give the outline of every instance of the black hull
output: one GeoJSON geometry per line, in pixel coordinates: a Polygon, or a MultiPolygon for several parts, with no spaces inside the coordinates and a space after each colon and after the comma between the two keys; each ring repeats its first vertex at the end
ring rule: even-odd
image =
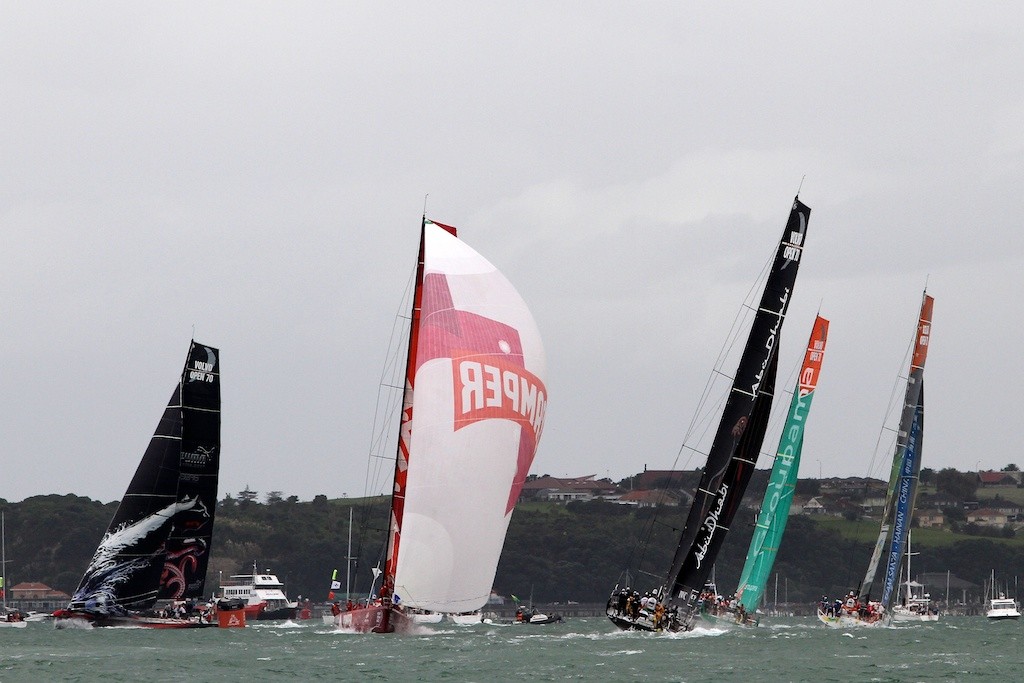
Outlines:
{"type": "Polygon", "coordinates": [[[606,613],[611,622],[617,627],[626,631],[663,632],[679,632],[692,629],[687,629],[681,624],[677,622],[670,622],[664,627],[655,628],[652,622],[643,617],[636,620],[631,619],[623,615],[610,611],[606,613]]]}
{"type": "Polygon", "coordinates": [[[513,623],[517,625],[544,625],[556,623],[562,623],[564,619],[559,615],[553,615],[555,616],[550,616],[543,620],[534,620],[514,621],[513,623]]]}
{"type": "Polygon", "coordinates": [[[54,619],[55,628],[74,627],[80,625],[85,625],[93,627],[121,627],[166,629],[201,628],[217,627],[218,624],[203,621],[130,615],[122,616],[103,616],[80,612],[69,612],[54,619]]]}

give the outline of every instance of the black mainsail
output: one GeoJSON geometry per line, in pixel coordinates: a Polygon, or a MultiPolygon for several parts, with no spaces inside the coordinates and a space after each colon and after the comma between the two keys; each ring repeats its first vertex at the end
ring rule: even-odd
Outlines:
{"type": "Polygon", "coordinates": [[[767,426],[774,391],[779,337],[795,284],[811,209],[795,198],[757,309],[707,460],[664,585],[657,591],[673,616],[667,625],[622,618],[619,610],[609,610],[609,616],[620,628],[651,630],[656,628],[691,629],[696,613],[697,601],[737,510],[756,463],[767,426]]]}
{"type": "Polygon", "coordinates": [[[184,369],[131,482],[70,603],[68,611],[98,617],[127,615],[129,611],[151,608],[159,598],[184,598],[202,596],[212,536],[220,452],[220,385],[218,349],[192,342],[184,369]]]}
{"type": "Polygon", "coordinates": [[[177,500],[195,500],[195,508],[180,513],[173,523],[167,542],[159,598],[203,598],[211,547],[217,496],[220,453],[220,395],[219,350],[193,343],[181,382],[181,431],[177,500]]]}

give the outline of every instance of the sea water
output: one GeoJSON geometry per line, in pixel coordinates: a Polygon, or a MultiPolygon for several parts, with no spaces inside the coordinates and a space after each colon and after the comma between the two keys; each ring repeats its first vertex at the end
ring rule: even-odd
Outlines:
{"type": "Polygon", "coordinates": [[[535,681],[843,681],[1024,681],[1024,622],[990,622],[983,617],[950,617],[936,623],[842,630],[825,627],[812,618],[764,619],[758,628],[701,628],[683,635],[618,632],[605,618],[573,619],[554,625],[430,625],[414,635],[357,634],[339,631],[320,622],[256,622],[243,629],[158,630],[130,628],[55,630],[50,623],[32,623],[25,629],[0,629],[0,682],[38,681],[479,681],[483,683],[521,679],[535,681]]]}

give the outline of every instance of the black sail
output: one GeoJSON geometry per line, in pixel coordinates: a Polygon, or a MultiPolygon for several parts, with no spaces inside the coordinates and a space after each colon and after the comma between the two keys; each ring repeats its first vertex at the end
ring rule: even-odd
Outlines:
{"type": "Polygon", "coordinates": [[[195,527],[205,535],[206,553],[196,567],[205,573],[216,495],[217,457],[212,458],[212,499],[209,490],[211,480],[206,468],[182,468],[183,453],[197,451],[196,444],[212,445],[214,456],[219,455],[219,351],[192,342],[186,366],[123,498],[70,602],[69,608],[107,616],[152,607],[160,595],[167,554],[180,546],[171,538],[173,530],[191,525],[196,517],[206,519],[195,527]],[[196,392],[198,378],[186,381],[197,361],[208,363],[212,353],[211,379],[202,378],[206,385],[196,392]],[[199,437],[194,436],[194,405],[208,414],[199,419],[199,437]],[[184,471],[189,482],[183,487],[181,480],[184,471]],[[183,409],[182,396],[186,398],[187,407],[183,409]],[[191,449],[185,452],[183,442],[191,449]]]}
{"type": "Polygon", "coordinates": [[[181,381],[181,403],[182,423],[177,492],[178,502],[191,501],[195,504],[177,513],[172,522],[172,529],[166,544],[166,556],[161,579],[160,598],[199,598],[203,596],[211,547],[217,496],[220,453],[220,395],[219,350],[193,342],[181,381]]]}
{"type": "Polygon", "coordinates": [[[666,582],[671,600],[682,599],[680,618],[685,627],[689,627],[695,603],[705,583],[740,503],[756,462],[764,436],[771,407],[777,364],[776,351],[782,326],[794,288],[810,212],[810,208],[795,199],[757,310],[703,473],[683,530],[666,582]]]}

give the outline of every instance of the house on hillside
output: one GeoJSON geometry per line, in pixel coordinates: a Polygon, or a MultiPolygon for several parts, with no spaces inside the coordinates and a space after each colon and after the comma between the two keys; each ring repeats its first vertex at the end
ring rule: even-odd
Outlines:
{"type": "Polygon", "coordinates": [[[978,472],[977,476],[979,485],[986,488],[993,487],[1015,487],[1021,483],[1021,472],[1005,471],[991,471],[986,471],[978,472]]]}
{"type": "Polygon", "coordinates": [[[811,515],[826,514],[826,509],[824,505],[818,497],[813,497],[804,504],[801,509],[802,514],[811,515]]]}
{"type": "Polygon", "coordinates": [[[678,506],[684,503],[688,506],[692,501],[692,497],[687,494],[676,491],[672,491],[661,489],[653,489],[651,490],[634,490],[619,496],[616,502],[626,505],[634,505],[641,508],[650,507],[655,507],[659,505],[678,506]]]}
{"type": "Polygon", "coordinates": [[[860,504],[861,511],[866,515],[881,515],[885,506],[886,499],[883,495],[882,497],[869,497],[864,499],[860,504]]]}
{"type": "Polygon", "coordinates": [[[927,507],[942,508],[962,507],[962,501],[946,493],[936,493],[932,494],[926,493],[922,493],[918,499],[917,508],[927,507]]]}
{"type": "Polygon", "coordinates": [[[821,493],[830,493],[836,495],[861,496],[868,497],[874,495],[885,495],[888,487],[887,482],[869,477],[851,477],[843,478],[833,477],[821,481],[820,486],[821,493]]]}
{"type": "Polygon", "coordinates": [[[700,479],[700,470],[687,471],[665,470],[649,470],[645,468],[643,472],[633,477],[631,486],[632,490],[650,490],[661,489],[678,490],[690,488],[700,479]]]}
{"type": "Polygon", "coordinates": [[[917,510],[914,514],[914,519],[920,528],[940,528],[944,526],[945,522],[945,517],[943,511],[936,509],[927,509],[925,510],[917,510]]]}
{"type": "Polygon", "coordinates": [[[979,508],[979,509],[967,512],[966,517],[966,522],[976,524],[980,526],[1001,527],[1007,524],[1010,520],[1008,515],[1002,511],[989,508],[979,508]]]}
{"type": "Polygon", "coordinates": [[[790,503],[789,516],[796,515],[806,514],[803,508],[814,496],[803,494],[799,495],[793,495],[790,503]]]}
{"type": "Polygon", "coordinates": [[[604,480],[597,480],[595,475],[572,478],[558,478],[545,475],[541,477],[530,479],[524,483],[520,496],[520,500],[538,500],[564,503],[571,501],[588,501],[596,499],[617,500],[621,492],[616,485],[604,480]]]}
{"type": "Polygon", "coordinates": [[[995,499],[985,501],[985,507],[991,509],[1001,512],[1006,514],[1010,522],[1020,521],[1024,516],[1024,508],[1021,504],[1008,500],[1000,499],[998,495],[995,499]]]}

